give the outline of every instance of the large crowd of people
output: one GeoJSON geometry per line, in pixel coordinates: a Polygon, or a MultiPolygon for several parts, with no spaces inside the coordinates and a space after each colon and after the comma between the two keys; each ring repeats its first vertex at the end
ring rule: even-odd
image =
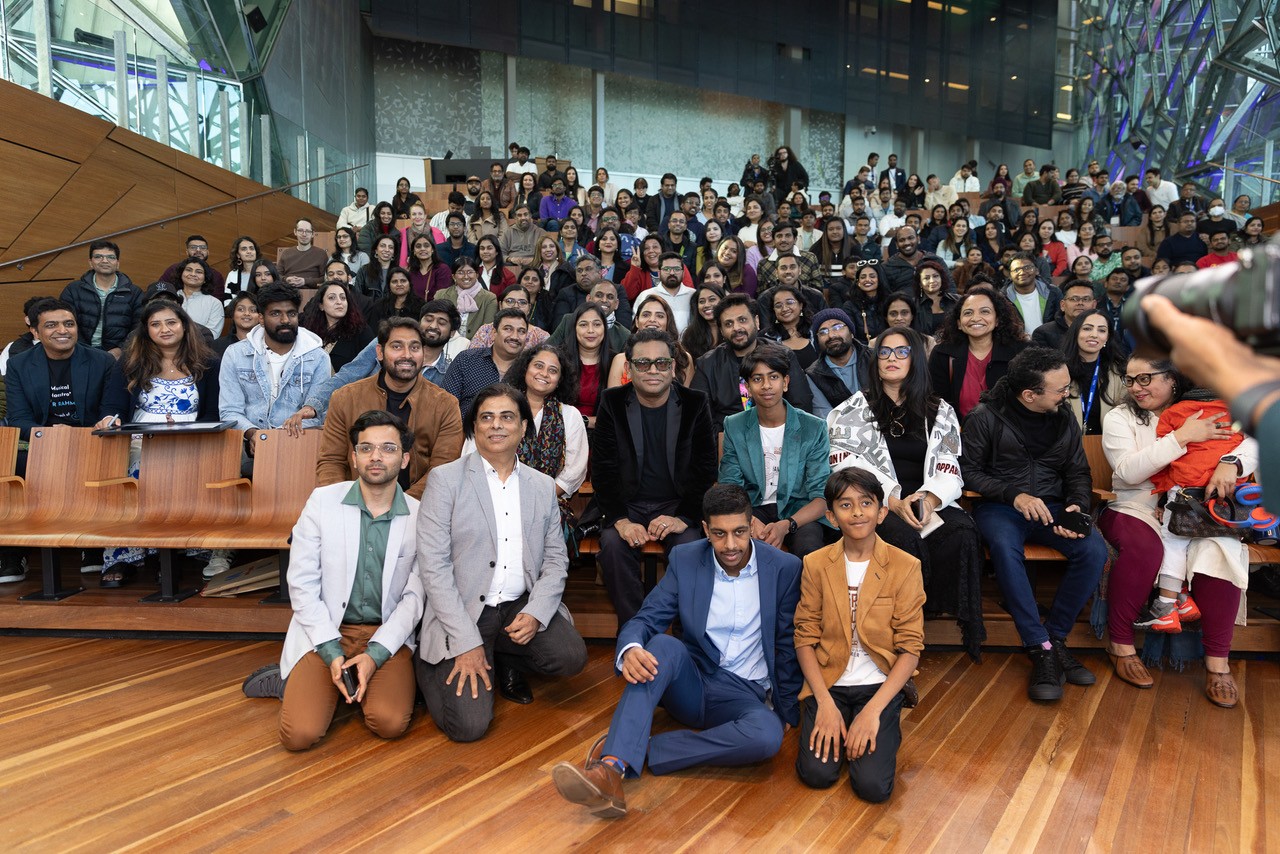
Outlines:
{"type": "MultiPolygon", "coordinates": [[[[1226,264],[1265,236],[1247,195],[1226,202],[1164,179],[1155,167],[1138,176],[1024,163],[1016,176],[1003,164],[984,186],[972,161],[948,178],[910,173],[894,154],[879,172],[877,154],[835,194],[810,192],[808,172],[789,146],[752,159],[722,197],[709,177],[682,193],[674,173],[619,189],[603,167],[583,174],[513,144],[512,155],[432,211],[402,177],[391,200],[374,203],[363,187],[340,215],[331,253],[317,246],[315,224],[302,218],[276,263],[264,258],[254,235],[232,242],[226,276],[209,266],[209,241],[190,235],[183,256],[144,290],[133,283],[117,243],[93,240],[84,276],[23,306],[28,332],[4,348],[0,414],[26,438],[34,427],[221,420],[244,434],[244,471],[251,476],[258,430],[323,430],[316,489],[294,531],[288,581],[295,613],[280,662],[249,677],[246,694],[281,697],[280,741],[301,751],[323,739],[338,702],[361,702],[367,727],[382,738],[404,734],[419,690],[437,727],[457,742],[483,738],[493,717],[494,690],[518,704],[534,699],[523,674],[570,676],[586,665],[585,647],[561,598],[570,557],[598,530],[598,568],[619,622],[617,668],[628,683],[610,728],[581,766],[563,763],[552,772],[561,794],[605,817],[624,813],[623,779],[701,764],[740,764],[772,757],[788,729],[800,728],[799,779],[811,786],[832,786],[846,757],[855,794],[879,802],[892,793],[901,708],[912,705],[925,616],[950,615],[975,659],[986,636],[982,616],[983,547],[1029,660],[1028,696],[1049,702],[1097,677],[1066,648],[1066,638],[1098,586],[1110,549],[1108,647],[1119,679],[1141,688],[1155,682],[1135,647],[1135,628],[1168,635],[1201,627],[1208,700],[1227,708],[1238,702],[1227,658],[1249,556],[1227,528],[1187,537],[1164,509],[1192,490],[1227,499],[1257,468],[1257,442],[1232,430],[1226,407],[1167,363],[1136,356],[1124,308],[1139,277],[1226,264]],[[1054,547],[1067,561],[1047,612],[1038,605],[1023,554],[1027,543],[1054,547]],[[1084,438],[1094,436],[1114,470],[1115,500],[1096,518],[1084,438]],[[667,572],[647,595],[640,575],[644,551],[654,543],[666,553],[667,572]],[[649,736],[657,704],[690,729],[649,736]],[[590,502],[573,502],[589,480],[590,502]]],[[[133,582],[145,554],[127,545],[81,559],[109,587],[133,582]]],[[[25,554],[0,550],[0,583],[25,577],[25,554]]],[[[207,578],[231,565],[230,552],[203,553],[207,578]]]]}

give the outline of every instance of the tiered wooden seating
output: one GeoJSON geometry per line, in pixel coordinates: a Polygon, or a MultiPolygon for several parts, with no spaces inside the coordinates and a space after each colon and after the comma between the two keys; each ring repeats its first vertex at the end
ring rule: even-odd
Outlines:
{"type": "Polygon", "coordinates": [[[81,591],[79,587],[64,587],[54,550],[80,545],[81,531],[100,525],[131,525],[139,514],[136,491],[128,474],[129,436],[96,437],[90,428],[52,427],[31,430],[26,478],[10,474],[0,478],[0,523],[0,545],[41,548],[43,582],[41,591],[24,597],[24,601],[55,602],[81,591]]]}

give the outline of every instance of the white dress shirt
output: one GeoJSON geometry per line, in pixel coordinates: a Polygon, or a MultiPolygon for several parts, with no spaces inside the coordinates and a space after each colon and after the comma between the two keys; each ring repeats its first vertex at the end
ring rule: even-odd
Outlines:
{"type": "MultiPolygon", "coordinates": [[[[575,494],[585,480],[589,457],[589,442],[584,421],[579,410],[575,407],[560,402],[560,409],[565,428],[565,456],[564,465],[560,472],[554,477],[555,483],[567,496],[575,494]]],[[[474,439],[466,439],[460,456],[464,456],[476,450],[474,439]]],[[[534,414],[534,430],[536,434],[541,427],[545,407],[534,414]]]]}
{"type": "Polygon", "coordinates": [[[682,334],[689,321],[691,309],[691,299],[694,289],[682,283],[675,295],[670,294],[662,285],[655,286],[644,291],[639,294],[633,304],[633,311],[637,316],[643,302],[651,296],[661,296],[669,306],[678,331],[682,334]]]}
{"type": "Polygon", "coordinates": [[[484,467],[496,525],[497,541],[496,565],[485,603],[492,606],[515,600],[526,592],[523,563],[523,547],[518,469],[520,465],[518,461],[504,483],[494,468],[485,460],[484,467]]]}

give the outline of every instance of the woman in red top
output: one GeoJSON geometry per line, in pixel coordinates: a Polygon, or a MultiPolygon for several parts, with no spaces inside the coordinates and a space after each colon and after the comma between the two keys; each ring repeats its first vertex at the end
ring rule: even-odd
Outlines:
{"type": "Polygon", "coordinates": [[[1007,371],[1009,361],[1026,346],[1024,330],[1020,316],[1006,297],[986,285],[970,288],[948,314],[936,332],[940,340],[928,360],[933,390],[954,408],[963,420],[978,403],[981,393],[992,387],[1007,371]]]}
{"type": "Polygon", "coordinates": [[[1037,227],[1037,235],[1040,240],[1043,257],[1047,258],[1051,266],[1053,277],[1066,275],[1069,263],[1066,247],[1056,236],[1056,227],[1051,219],[1047,219],[1040,222],[1037,227]]]}
{"type": "Polygon", "coordinates": [[[588,426],[593,426],[600,394],[607,386],[607,377],[611,356],[609,351],[607,317],[603,308],[593,303],[584,303],[574,312],[571,324],[573,335],[563,346],[567,365],[578,374],[580,382],[577,400],[573,402],[584,417],[588,418],[588,426]]]}
{"type": "Polygon", "coordinates": [[[442,262],[437,255],[435,245],[430,236],[426,234],[420,234],[414,238],[410,250],[410,256],[407,268],[409,272],[414,294],[426,300],[434,299],[437,293],[452,286],[452,275],[448,265],[442,262]]]}

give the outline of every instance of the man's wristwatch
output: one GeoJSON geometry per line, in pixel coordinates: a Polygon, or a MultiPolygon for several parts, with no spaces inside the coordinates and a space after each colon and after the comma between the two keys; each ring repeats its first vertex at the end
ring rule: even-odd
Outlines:
{"type": "Polygon", "coordinates": [[[788,535],[792,535],[796,533],[798,527],[797,523],[794,518],[790,517],[787,519],[788,525],[788,535]]]}
{"type": "Polygon", "coordinates": [[[1238,455],[1234,454],[1229,454],[1221,457],[1219,462],[1222,463],[1234,465],[1236,468],[1237,477],[1243,476],[1243,468],[1242,463],[1238,455]]]}

